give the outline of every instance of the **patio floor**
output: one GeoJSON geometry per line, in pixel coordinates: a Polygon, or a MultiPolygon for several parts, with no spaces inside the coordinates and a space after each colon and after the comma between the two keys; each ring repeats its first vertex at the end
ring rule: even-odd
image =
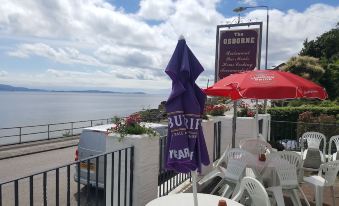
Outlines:
{"type": "MultiPolygon", "coordinates": [[[[311,184],[303,183],[302,185],[302,189],[304,192],[311,206],[315,206],[315,200],[313,200],[314,194],[314,188],[311,184]]],[[[324,191],[323,206],[332,206],[332,197],[331,192],[329,188],[325,188],[324,191]]],[[[215,180],[210,183],[212,184],[210,184],[204,188],[202,192],[205,193],[210,193],[213,188],[217,183],[220,180],[216,179],[215,180]]],[[[336,202],[336,206],[339,206],[339,179],[336,180],[335,192],[336,202]]],[[[288,196],[284,196],[286,206],[293,206],[292,202],[288,196]]],[[[306,204],[302,198],[302,204],[305,205],[307,205],[306,204]]]]}
{"type": "MultiPolygon", "coordinates": [[[[310,184],[305,183],[303,184],[302,185],[302,189],[304,192],[311,206],[314,206],[315,204],[315,200],[313,200],[314,194],[314,187],[310,184]]],[[[324,190],[323,205],[326,206],[332,206],[332,193],[330,189],[329,188],[325,188],[324,190]]],[[[336,206],[339,206],[339,180],[337,177],[335,188],[336,206]]],[[[288,205],[292,205],[292,204],[289,199],[289,204],[286,204],[286,206],[288,205]]]]}

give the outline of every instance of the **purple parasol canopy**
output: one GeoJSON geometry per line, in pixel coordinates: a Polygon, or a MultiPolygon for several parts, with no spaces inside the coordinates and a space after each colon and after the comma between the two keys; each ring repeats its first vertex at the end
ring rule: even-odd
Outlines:
{"type": "Polygon", "coordinates": [[[202,90],[196,85],[195,81],[204,70],[202,66],[186,44],[185,39],[180,39],[165,71],[172,80],[172,91],[166,103],[166,109],[168,116],[168,135],[165,153],[165,165],[166,169],[184,173],[196,170],[200,173],[201,171],[201,164],[207,165],[210,163],[205,141],[201,125],[206,96],[202,90]]]}

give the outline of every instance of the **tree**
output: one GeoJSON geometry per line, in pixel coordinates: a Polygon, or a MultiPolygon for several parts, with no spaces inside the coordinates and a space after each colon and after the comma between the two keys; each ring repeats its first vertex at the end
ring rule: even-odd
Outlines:
{"type": "Polygon", "coordinates": [[[319,59],[313,57],[307,56],[297,56],[290,58],[282,68],[283,71],[287,71],[298,75],[309,80],[317,82],[325,72],[323,68],[319,62],[319,59]]]}
{"type": "Polygon", "coordinates": [[[309,41],[307,39],[305,40],[303,45],[304,45],[303,49],[300,51],[299,55],[305,55],[314,57],[319,58],[324,58],[330,61],[331,62],[338,60],[339,54],[339,21],[335,28],[325,33],[320,36],[315,40],[309,41]]]}
{"type": "Polygon", "coordinates": [[[319,81],[319,83],[325,87],[330,99],[334,100],[335,99],[339,97],[339,89],[338,91],[339,85],[339,64],[328,64],[328,65],[323,76],[319,81]]]}

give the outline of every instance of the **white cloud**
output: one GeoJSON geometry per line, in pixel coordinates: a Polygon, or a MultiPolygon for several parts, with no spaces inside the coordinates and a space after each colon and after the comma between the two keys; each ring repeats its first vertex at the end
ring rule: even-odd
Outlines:
{"type": "Polygon", "coordinates": [[[257,6],[257,1],[255,0],[241,0],[240,2],[243,4],[251,6],[257,6]]]}
{"type": "Polygon", "coordinates": [[[44,57],[45,57],[54,61],[66,64],[81,64],[97,66],[103,66],[98,60],[91,56],[80,53],[77,49],[73,48],[65,47],[67,48],[60,48],[56,49],[51,47],[50,46],[43,43],[38,43],[34,44],[23,44],[19,46],[18,47],[15,51],[12,51],[8,52],[8,55],[21,58],[27,58],[33,55],[44,57]]]}
{"type": "MultiPolygon", "coordinates": [[[[33,56],[43,57],[60,64],[61,69],[63,64],[76,66],[89,65],[93,72],[83,73],[72,73],[59,69],[50,70],[44,74],[57,83],[73,84],[68,75],[75,79],[74,84],[78,82],[84,82],[101,85],[112,85],[112,79],[126,86],[147,87],[154,85],[165,88],[169,85],[160,82],[166,82],[168,78],[163,72],[173,52],[179,35],[183,34],[186,38],[188,44],[207,71],[202,74],[198,82],[205,87],[207,79],[213,80],[215,49],[215,33],[217,25],[236,18],[236,16],[227,18],[217,11],[217,5],[223,2],[219,0],[187,0],[183,1],[167,0],[162,1],[148,0],[141,0],[139,12],[127,13],[102,0],[82,0],[72,1],[66,0],[44,1],[30,1],[12,0],[0,3],[0,35],[9,38],[15,37],[18,47],[6,51],[9,56],[28,59],[33,56]],[[147,20],[158,20],[158,24],[149,24],[147,20]],[[92,81],[93,76],[99,78],[92,81]],[[63,78],[70,82],[62,82],[63,78]]],[[[277,9],[270,9],[269,42],[269,67],[281,63],[299,52],[302,47],[302,43],[306,38],[311,39],[334,27],[339,18],[339,6],[330,6],[323,4],[314,4],[302,12],[291,10],[284,12],[277,9]]],[[[266,22],[266,10],[250,10],[242,18],[266,22]]],[[[253,0],[246,0],[242,2],[249,5],[257,3],[253,0]]],[[[264,43],[266,25],[264,24],[263,39],[264,43]]],[[[265,57],[264,44],[261,57],[265,57]]],[[[12,78],[9,74],[4,78],[12,78]]]]}
{"type": "Polygon", "coordinates": [[[158,54],[154,52],[145,51],[137,48],[132,48],[117,46],[104,45],[96,50],[95,52],[95,56],[102,61],[108,64],[111,64],[123,66],[130,66],[144,68],[144,67],[148,68],[152,68],[161,66],[159,60],[157,60],[161,58],[160,53],[158,54]]]}
{"type": "Polygon", "coordinates": [[[156,0],[141,0],[140,3],[140,9],[138,13],[139,16],[145,19],[152,20],[166,20],[175,10],[175,5],[173,1],[171,0],[160,0],[162,1],[156,0]]]}
{"type": "MultiPolygon", "coordinates": [[[[269,12],[269,43],[268,68],[274,65],[277,65],[287,60],[292,56],[298,54],[303,46],[303,41],[307,38],[310,40],[335,27],[336,23],[339,18],[339,6],[335,7],[322,4],[314,4],[301,13],[294,10],[289,10],[285,12],[275,9],[271,9],[269,12]]],[[[263,29],[262,61],[261,61],[264,66],[265,50],[266,26],[266,10],[255,10],[248,13],[244,18],[251,19],[257,19],[264,22],[263,29]]]]}
{"type": "Polygon", "coordinates": [[[47,85],[49,87],[75,87],[84,88],[97,87],[114,88],[118,87],[123,88],[128,88],[136,90],[147,89],[155,89],[170,88],[171,84],[170,79],[164,76],[159,77],[151,71],[147,70],[142,72],[139,70],[131,68],[119,68],[116,70],[110,70],[106,71],[98,70],[82,72],[69,70],[64,70],[57,68],[50,68],[44,72],[35,74],[36,73],[14,74],[9,74],[4,82],[10,84],[19,85],[17,84],[23,85],[34,86],[33,88],[43,87],[47,85]],[[142,87],[139,85],[145,85],[142,87]]]}
{"type": "Polygon", "coordinates": [[[8,74],[9,73],[3,70],[0,70],[0,77],[6,77],[8,74]]]}

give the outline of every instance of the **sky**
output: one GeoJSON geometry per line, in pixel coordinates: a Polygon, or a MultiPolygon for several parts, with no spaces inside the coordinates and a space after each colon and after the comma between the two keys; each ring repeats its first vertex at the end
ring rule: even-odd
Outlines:
{"type": "MultiPolygon", "coordinates": [[[[186,42],[203,66],[205,70],[197,80],[198,86],[205,87],[208,81],[214,79],[216,32],[217,25],[236,23],[238,16],[232,9],[241,6],[257,6],[264,5],[269,7],[269,18],[268,69],[284,62],[299,52],[305,39],[311,40],[334,27],[339,21],[339,1],[334,0],[315,1],[311,0],[160,0],[26,0],[0,0],[0,84],[7,84],[32,88],[61,89],[65,90],[84,89],[90,89],[158,92],[171,88],[171,81],[164,71],[176,45],[178,39],[181,34],[185,36],[186,42]]],[[[258,21],[263,21],[262,65],[265,55],[266,9],[252,8],[241,13],[241,22],[258,21]]]]}

